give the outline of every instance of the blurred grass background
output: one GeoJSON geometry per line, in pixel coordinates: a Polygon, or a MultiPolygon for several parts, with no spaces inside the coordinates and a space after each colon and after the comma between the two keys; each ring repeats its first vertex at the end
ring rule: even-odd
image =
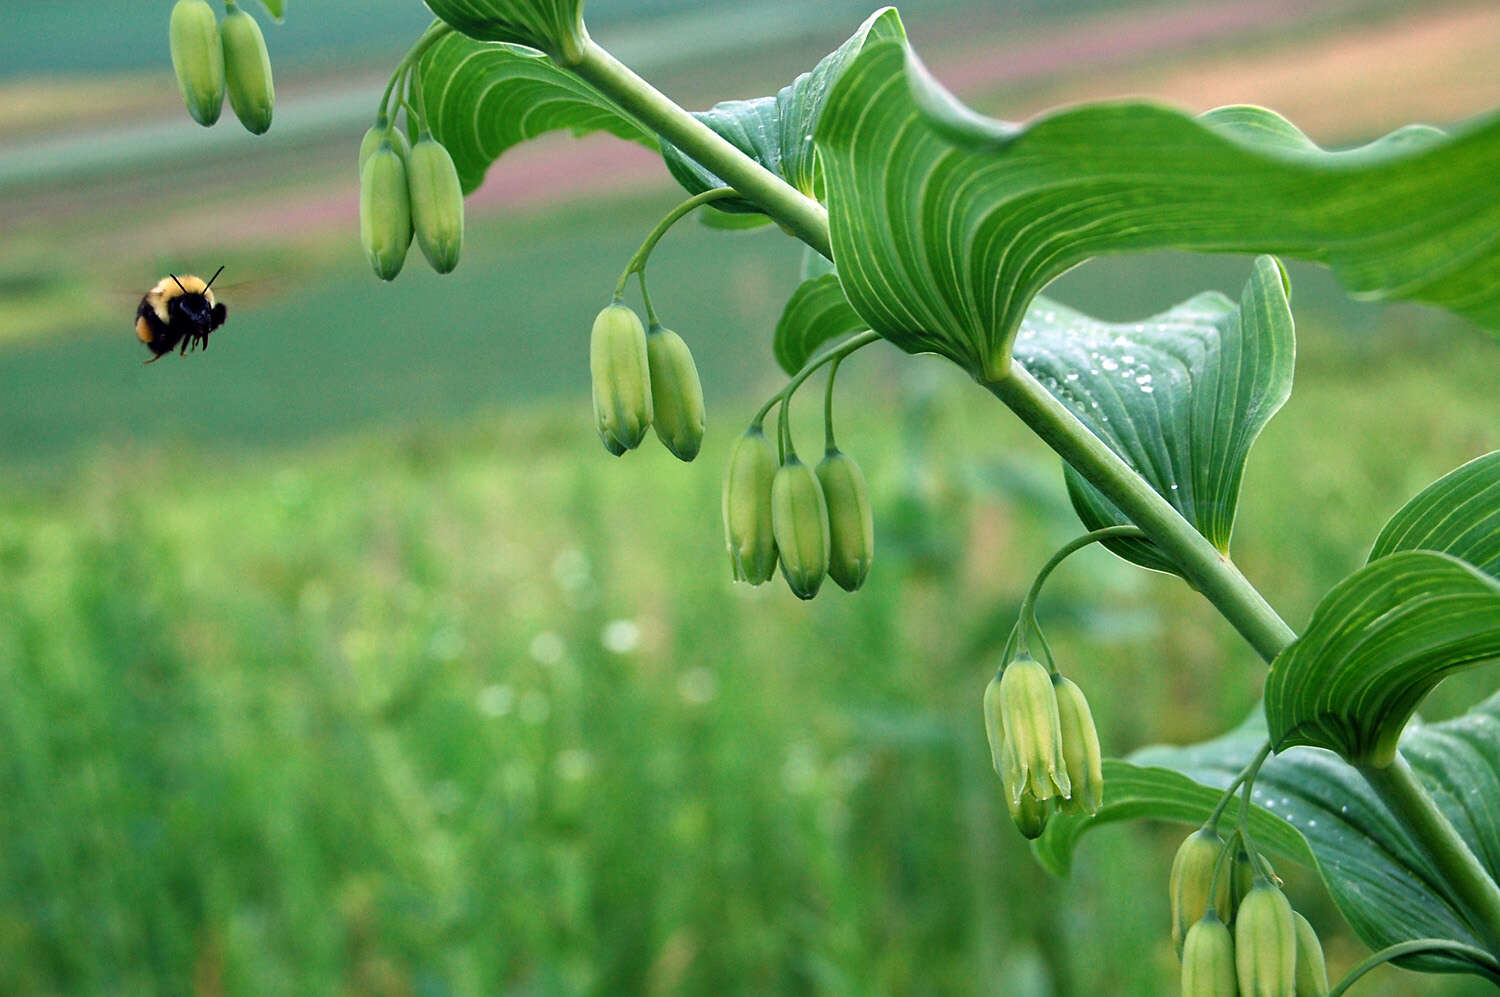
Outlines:
{"type": "MultiPolygon", "coordinates": [[[[447,279],[427,274],[419,258],[389,287],[368,276],[355,234],[353,151],[386,70],[424,20],[414,3],[291,5],[287,25],[267,30],[283,99],[270,136],[252,141],[230,119],[205,133],[180,112],[162,38],[168,6],[45,4],[13,12],[0,48],[0,755],[0,994],[1163,993],[1174,988],[1164,881],[1182,827],[1111,828],[1086,841],[1071,881],[1047,879],[1010,826],[986,754],[977,701],[1032,571],[1076,530],[1055,463],[1005,412],[939,361],[868,350],[848,366],[840,398],[840,442],[864,464],[876,501],[878,559],[865,591],[798,604],[778,582],[755,591],[729,584],[718,520],[719,474],[729,441],[777,381],[768,334],[797,277],[798,249],[778,233],[727,235],[684,224],[653,257],[655,303],[696,350],[710,400],[710,437],[697,463],[681,466],[653,442],[615,462],[596,444],[587,405],[586,328],[638,238],[677,197],[650,156],[613,141],[550,139],[504,157],[472,204],[464,264],[447,279]],[[145,367],[128,325],[139,294],[167,269],[210,271],[223,262],[231,317],[208,354],[145,367]]],[[[983,108],[1017,118],[1062,100],[1147,92],[1203,107],[1236,99],[1270,103],[1329,144],[1361,141],[1409,119],[1451,123],[1500,102],[1491,62],[1500,22],[1491,5],[1350,3],[961,4],[905,6],[911,34],[936,72],[983,108]]],[[[1236,558],[1294,626],[1361,557],[1385,516],[1432,478],[1499,443],[1495,339],[1432,310],[1353,303],[1318,269],[1294,266],[1299,385],[1251,459],[1236,558]]],[[[1059,660],[1089,691],[1108,753],[1211,736],[1252,707],[1264,669],[1187,588],[1091,551],[1058,573],[1041,609],[1059,660]]],[[[590,4],[595,31],[691,106],[771,91],[841,40],[866,11],[859,5],[657,3],[590,4]]],[[[1142,316],[1209,286],[1237,294],[1248,260],[1163,255],[1090,263],[1048,293],[1108,318],[1142,316]]],[[[1308,876],[1282,870],[1341,971],[1365,954],[1308,876]]],[[[1479,985],[1382,969],[1360,993],[1480,993],[1479,985]]],[[[1424,711],[1449,716],[1497,684],[1483,671],[1443,685],[1424,711]]],[[[818,407],[803,405],[798,439],[815,449],[818,407]]]]}

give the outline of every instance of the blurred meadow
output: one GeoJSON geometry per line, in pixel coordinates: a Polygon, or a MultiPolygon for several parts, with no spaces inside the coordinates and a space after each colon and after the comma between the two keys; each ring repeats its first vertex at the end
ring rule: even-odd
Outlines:
{"type": "MultiPolygon", "coordinates": [[[[798,603],[779,581],[756,590],[730,583],[719,520],[719,480],[729,443],[778,382],[769,333],[798,276],[799,248],[777,231],[733,234],[680,225],[653,256],[653,298],[696,353],[709,399],[709,437],[697,462],[682,466],[654,441],[617,461],[600,448],[589,415],[586,330],[638,239],[679,196],[651,154],[611,139],[550,137],[504,156],[472,201],[463,264],[439,279],[415,256],[392,286],[371,277],[358,241],[354,154],[387,72],[427,20],[415,1],[292,0],[285,25],[266,27],[281,98],[270,134],[253,140],[228,116],[209,132],[190,123],[175,92],[165,40],[168,2],[17,5],[0,44],[0,994],[1161,994],[1176,988],[1164,886],[1181,825],[1116,826],[1086,839],[1070,881],[1043,874],[1008,821],[984,740],[978,700],[1033,571],[1077,530],[1055,460],[990,398],[941,361],[870,349],[846,366],[838,408],[841,443],[871,478],[878,556],[865,590],[798,603]],[[139,295],[167,271],[209,273],[222,263],[229,320],[208,353],[148,365],[129,328],[139,295]]],[[[1361,142],[1410,120],[1450,124],[1500,104],[1500,11],[1488,3],[1249,0],[1147,4],[925,1],[902,7],[913,40],[935,73],[983,110],[1017,119],[1066,100],[1148,93],[1199,108],[1236,101],[1272,105],[1329,146],[1361,142]]],[[[1364,554],[1385,516],[1434,477],[1500,444],[1500,341],[1438,311],[1352,302],[1322,270],[1291,265],[1300,346],[1296,391],[1250,460],[1235,558],[1294,627],[1364,554]]],[[[1187,586],[1091,551],[1069,562],[1049,586],[1040,611],[1061,664],[1089,691],[1107,754],[1212,736],[1253,708],[1265,669],[1187,586]]],[[[690,107],[773,91],[838,43],[869,10],[851,3],[591,1],[594,35],[690,107]]],[[[1248,259],[1159,255],[1094,262],[1058,280],[1050,295],[1110,319],[1143,316],[1208,287],[1238,295],[1248,259]]],[[[1293,901],[1323,933],[1335,974],[1367,954],[1306,871],[1283,869],[1293,901]]],[[[1381,969],[1358,994],[1481,994],[1481,984],[1381,969]]],[[[1500,684],[1483,669],[1441,686],[1423,713],[1448,717],[1500,684]]],[[[798,440],[814,453],[822,413],[808,400],[797,410],[798,440]]]]}

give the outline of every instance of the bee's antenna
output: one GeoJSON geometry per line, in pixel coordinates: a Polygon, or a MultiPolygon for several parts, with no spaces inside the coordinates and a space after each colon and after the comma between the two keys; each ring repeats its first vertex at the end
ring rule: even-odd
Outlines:
{"type": "Polygon", "coordinates": [[[184,294],[188,293],[176,276],[175,274],[169,274],[169,275],[173,281],[177,284],[184,294]]]}
{"type": "Polygon", "coordinates": [[[225,268],[222,264],[205,286],[205,291],[210,288],[219,275],[220,275],[225,268]]]}

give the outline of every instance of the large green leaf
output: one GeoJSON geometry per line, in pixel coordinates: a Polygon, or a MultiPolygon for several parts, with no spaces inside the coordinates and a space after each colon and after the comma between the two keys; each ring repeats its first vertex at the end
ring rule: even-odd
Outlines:
{"type": "MultiPolygon", "coordinates": [[[[814,132],[833,84],[863,47],[878,41],[905,41],[905,32],[895,8],[885,7],[870,16],[848,40],[774,96],[724,102],[694,115],[740,150],[808,196],[818,197],[821,187],[813,140],[814,132]]],[[[692,194],[726,185],[716,175],[663,141],[662,152],[670,172],[692,194]]],[[[715,202],[717,210],[752,214],[760,209],[742,198],[715,202]]]]}
{"type": "MultiPolygon", "coordinates": [[[[1294,363],[1294,335],[1284,271],[1272,257],[1258,258],[1237,304],[1217,293],[1201,294],[1167,312],[1137,323],[1103,323],[1039,297],[1025,316],[1015,346],[1015,357],[1052,393],[1221,551],[1228,551],[1245,462],[1256,436],[1290,395],[1294,363]]],[[[1070,467],[1065,473],[1073,504],[1088,529],[1129,524],[1129,520],[1070,467]]],[[[1146,567],[1172,572],[1174,563],[1150,541],[1111,541],[1110,549],[1146,567]]]]}
{"type": "Polygon", "coordinates": [[[1421,492],[1392,517],[1378,537],[1369,558],[1372,562],[1400,550],[1436,550],[1453,554],[1492,576],[1500,577],[1500,450],[1471,461],[1446,475],[1421,492]]]}
{"type": "Polygon", "coordinates": [[[431,131],[452,155],[466,194],[478,188],[488,167],[510,147],[548,131],[567,129],[577,134],[600,130],[655,148],[654,138],[611,100],[536,50],[513,44],[479,41],[452,33],[434,44],[421,60],[422,88],[431,131]]]}
{"type": "MultiPolygon", "coordinates": [[[[1016,358],[1059,400],[1223,552],[1228,550],[1245,463],[1256,436],[1289,396],[1294,368],[1294,334],[1284,271],[1272,257],[1261,257],[1255,262],[1238,304],[1218,293],[1202,294],[1161,314],[1136,323],[1105,323],[1039,296],[1028,311],[1016,343],[1016,358]]],[[[867,326],[846,300],[836,274],[827,273],[804,280],[787,304],[775,332],[775,356],[787,373],[796,372],[824,342],[867,326]]],[[[1106,498],[1069,468],[1065,475],[1075,509],[1090,530],[1129,522],[1106,498]]],[[[1175,564],[1149,540],[1110,541],[1110,549],[1146,567],[1173,572],[1175,564]]]]}
{"type": "Polygon", "coordinates": [[[773,346],[775,358],[783,370],[790,375],[797,373],[823,344],[831,340],[865,328],[864,323],[847,303],[839,286],[836,274],[827,273],[804,281],[796,290],[786,305],[776,328],[773,346]]]}
{"type": "MultiPolygon", "coordinates": [[[[1444,894],[1429,866],[1404,829],[1354,769],[1327,751],[1296,747],[1265,762],[1254,789],[1251,830],[1258,844],[1296,861],[1307,863],[1309,850],[1332,898],[1363,942],[1376,949],[1414,938],[1445,938],[1485,948],[1444,894]]],[[[1266,733],[1260,709],[1243,726],[1220,738],[1191,747],[1147,747],[1124,761],[1106,762],[1104,804],[1095,817],[1054,816],[1035,846],[1037,857],[1052,870],[1064,875],[1080,839],[1088,830],[1127,819],[1154,818],[1192,823],[1204,820],[1221,794],[1265,742],[1266,733]]],[[[1498,695],[1451,722],[1412,726],[1401,748],[1425,786],[1492,875],[1500,872],[1500,699],[1498,695]]],[[[1420,957],[1402,962],[1412,968],[1476,973],[1500,983],[1500,968],[1446,955],[1420,957]]]]}
{"type": "Polygon", "coordinates": [[[1400,731],[1427,692],[1447,674],[1500,656],[1500,471],[1500,454],[1491,454],[1467,464],[1439,480],[1398,511],[1379,536],[1368,564],[1339,584],[1322,600],[1304,633],[1274,660],[1266,687],[1267,717],[1276,745],[1311,744],[1332,749],[1351,759],[1381,765],[1390,762],[1400,731]]]}
{"type": "Polygon", "coordinates": [[[1129,101],[1079,105],[1018,125],[986,119],[964,108],[938,86],[899,42],[873,42],[853,58],[831,91],[817,128],[835,258],[849,301],[874,329],[908,351],[939,351],[983,379],[1004,378],[1028,302],[1049,280],[1094,255],[1154,249],[1275,253],[1328,263],[1351,290],[1368,296],[1406,298],[1436,303],[1493,328],[1500,327],[1500,117],[1490,116],[1447,138],[1432,129],[1407,129],[1353,151],[1325,152],[1272,111],[1231,107],[1196,117],[1152,103],[1129,101]]]}
{"type": "Polygon", "coordinates": [[[587,37],[582,18],[583,0],[424,0],[436,16],[473,39],[522,44],[552,55],[564,64],[576,61],[587,37]]]}

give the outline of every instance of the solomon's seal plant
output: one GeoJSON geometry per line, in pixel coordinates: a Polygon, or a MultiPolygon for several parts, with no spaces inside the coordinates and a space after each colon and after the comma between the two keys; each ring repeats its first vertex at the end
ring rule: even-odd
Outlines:
{"type": "MultiPolygon", "coordinates": [[[[804,273],[770,339],[788,382],[759,408],[732,449],[721,505],[733,577],[761,585],[779,568],[796,596],[813,598],[827,574],[843,589],[859,589],[873,561],[874,528],[863,473],[834,445],[834,377],[848,356],[879,341],[956,363],[1057,453],[1083,533],[1040,569],[980,700],[1001,793],[1040,862],[1060,874],[1088,829],[1150,815],[1196,825],[1166,876],[1184,994],[1329,993],[1318,936],[1284,896],[1268,856],[1312,868],[1372,955],[1333,989],[1339,993],[1385,960],[1423,971],[1473,974],[1500,984],[1500,789],[1482,760],[1500,756],[1500,697],[1445,725],[1411,723],[1421,699],[1444,675],[1500,656],[1500,452],[1476,456],[1400,508],[1374,540],[1368,563],[1331,588],[1300,634],[1285,623],[1233,560],[1232,533],[1249,449],[1292,390],[1295,344],[1290,281],[1274,253],[1326,265],[1352,294],[1427,302],[1495,331],[1500,321],[1500,114],[1446,132],[1414,125],[1355,149],[1326,151],[1272,110],[1234,105],[1196,116],[1142,100],[1069,106],[1021,124],[987,118],[963,106],[925,71],[894,8],[877,10],[837,49],[776,93],[687,112],[590,37],[580,0],[428,0],[437,19],[395,68],[359,150],[362,241],[378,278],[396,277],[413,232],[435,270],[452,270],[462,244],[462,200],[507,149],[550,130],[603,131],[654,150],[689,196],[646,236],[595,322],[589,352],[597,430],[611,454],[637,447],[653,422],[668,449],[685,460],[698,452],[704,425],[701,388],[686,340],[666,331],[652,308],[645,274],[652,248],[693,211],[733,229],[771,223],[805,247],[804,273]],[[1245,724],[1205,745],[1147,748],[1123,759],[1105,759],[1082,688],[1062,677],[1035,614],[1043,581],[1070,553],[1097,542],[1133,565],[1183,577],[1269,665],[1263,698],[1245,724]],[[1204,293],[1138,322],[1112,324],[1041,296],[1052,278],[1094,256],[1159,249],[1252,254],[1241,294],[1204,293]],[[787,414],[800,387],[823,374],[827,455],[815,470],[798,459],[787,414]],[[637,277],[647,323],[623,300],[637,277]]],[[[224,84],[213,13],[202,0],[180,0],[172,19],[172,55],[190,112],[205,125],[216,118],[224,84]]],[[[229,74],[233,106],[252,96],[243,65],[229,74]]]]}

